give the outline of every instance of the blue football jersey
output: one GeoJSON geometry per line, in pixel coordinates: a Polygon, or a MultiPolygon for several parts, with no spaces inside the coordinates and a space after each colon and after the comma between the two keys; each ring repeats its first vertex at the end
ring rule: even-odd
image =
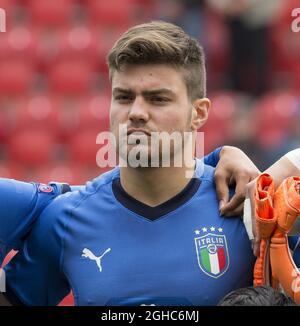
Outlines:
{"type": "MultiPolygon", "coordinates": [[[[24,238],[30,231],[36,219],[47,205],[52,202],[53,199],[65,192],[76,190],[85,186],[69,186],[66,184],[52,182],[48,185],[37,183],[28,183],[10,179],[0,178],[0,192],[1,196],[0,205],[0,266],[8,252],[12,249],[18,250],[22,246],[24,238]]],[[[221,146],[205,157],[203,161],[207,164],[215,167],[219,160],[219,155],[221,148],[221,146]]]]}
{"type": "Polygon", "coordinates": [[[241,218],[224,218],[219,215],[218,204],[213,177],[214,169],[197,160],[195,176],[182,192],[166,202],[153,208],[137,201],[126,193],[120,183],[120,172],[118,167],[87,183],[85,188],[58,196],[45,208],[37,220],[19,253],[6,268],[7,287],[26,305],[55,305],[72,289],[76,305],[216,305],[223,296],[234,289],[251,285],[254,260],[250,243],[241,218]]]}

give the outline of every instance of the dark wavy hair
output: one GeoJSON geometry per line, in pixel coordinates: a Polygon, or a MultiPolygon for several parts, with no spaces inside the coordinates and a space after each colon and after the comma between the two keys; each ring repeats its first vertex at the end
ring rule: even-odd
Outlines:
{"type": "Polygon", "coordinates": [[[197,40],[189,36],[179,27],[173,24],[160,21],[155,21],[138,25],[131,28],[118,39],[108,54],[107,59],[109,69],[110,81],[115,71],[120,71],[123,66],[128,65],[165,64],[174,66],[183,72],[188,95],[191,100],[206,97],[206,80],[205,57],[203,49],[200,45],[197,40]]]}
{"type": "Polygon", "coordinates": [[[241,288],[231,292],[224,297],[218,304],[218,306],[296,306],[296,303],[290,298],[283,293],[278,291],[273,288],[269,286],[260,286],[256,287],[249,287],[241,288]]]}

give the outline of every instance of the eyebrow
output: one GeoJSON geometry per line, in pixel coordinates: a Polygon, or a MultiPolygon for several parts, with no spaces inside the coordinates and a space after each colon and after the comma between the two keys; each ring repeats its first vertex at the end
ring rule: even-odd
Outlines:
{"type": "MultiPolygon", "coordinates": [[[[142,95],[147,96],[153,95],[164,94],[172,96],[175,96],[175,94],[172,90],[165,88],[161,88],[157,89],[149,90],[142,91],[142,95]]],[[[132,89],[128,89],[117,87],[113,89],[113,94],[118,93],[134,94],[134,92],[132,89]]]]}
{"type": "Polygon", "coordinates": [[[127,93],[132,92],[130,89],[126,89],[118,87],[117,87],[113,89],[113,93],[118,92],[123,92],[127,93]]]}
{"type": "Polygon", "coordinates": [[[142,92],[142,94],[147,96],[152,95],[164,94],[166,95],[175,96],[175,94],[172,90],[165,88],[159,88],[161,89],[147,90],[142,92]]]}

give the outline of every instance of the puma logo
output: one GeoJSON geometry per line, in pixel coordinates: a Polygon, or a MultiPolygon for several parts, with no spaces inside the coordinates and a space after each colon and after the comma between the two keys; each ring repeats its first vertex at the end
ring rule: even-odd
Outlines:
{"type": "Polygon", "coordinates": [[[102,272],[101,260],[105,254],[106,254],[111,251],[111,248],[108,248],[101,256],[97,257],[92,251],[87,248],[84,248],[82,252],[82,257],[88,258],[95,261],[98,267],[100,272],[102,272]]]}

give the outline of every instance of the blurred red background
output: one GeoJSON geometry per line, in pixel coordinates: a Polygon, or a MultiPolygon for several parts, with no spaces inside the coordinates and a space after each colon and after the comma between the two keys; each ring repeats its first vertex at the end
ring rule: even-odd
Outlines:
{"type": "MultiPolygon", "coordinates": [[[[300,143],[300,34],[291,30],[292,17],[290,12],[300,4],[296,0],[273,1],[273,5],[254,8],[247,7],[237,8],[233,1],[227,0],[227,7],[220,7],[216,0],[197,1],[171,0],[161,1],[149,0],[0,0],[0,7],[6,10],[7,25],[5,33],[0,33],[0,176],[28,181],[62,181],[80,185],[104,171],[96,166],[96,134],[109,129],[110,88],[105,60],[108,51],[118,37],[132,25],[156,19],[162,19],[179,24],[202,43],[207,57],[208,85],[208,97],[213,101],[209,120],[205,128],[205,153],[223,144],[231,144],[241,147],[262,170],[289,150],[298,147],[300,143]],[[258,20],[256,11],[265,15],[258,20]]],[[[68,297],[63,304],[72,304],[72,298],[68,297]]]]}

